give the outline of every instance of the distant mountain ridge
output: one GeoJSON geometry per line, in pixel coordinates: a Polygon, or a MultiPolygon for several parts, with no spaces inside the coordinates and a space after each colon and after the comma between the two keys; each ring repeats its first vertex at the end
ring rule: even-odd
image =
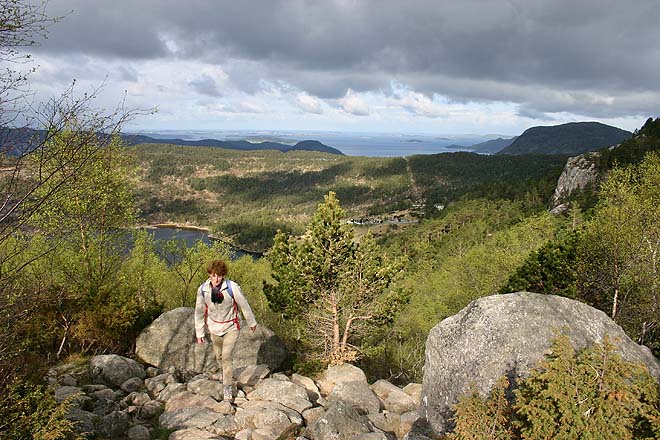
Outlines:
{"type": "MultiPolygon", "coordinates": [[[[135,145],[148,143],[181,145],[186,146],[206,146],[246,151],[257,150],[276,150],[284,152],[293,151],[314,151],[340,155],[344,155],[341,151],[314,140],[304,140],[292,145],[269,141],[252,143],[245,140],[224,141],[213,139],[208,139],[193,141],[178,139],[159,139],[137,134],[126,134],[122,133],[121,137],[127,145],[135,145]]],[[[17,154],[43,141],[46,131],[27,128],[11,129],[0,127],[0,138],[2,142],[3,152],[10,154],[17,154]]]]}
{"type": "Polygon", "coordinates": [[[632,137],[633,133],[611,126],[596,122],[576,122],[553,126],[541,126],[529,128],[508,146],[497,153],[513,155],[528,154],[551,154],[576,155],[619,144],[632,137]]]}
{"type": "Polygon", "coordinates": [[[254,143],[243,140],[226,140],[206,139],[193,141],[178,139],[160,139],[138,134],[134,135],[122,134],[122,137],[127,144],[133,145],[149,143],[181,145],[186,146],[202,146],[241,150],[243,151],[260,150],[276,150],[284,152],[293,151],[314,151],[342,155],[344,154],[339,150],[314,140],[304,140],[299,142],[294,145],[289,145],[281,143],[268,141],[254,143]]]}

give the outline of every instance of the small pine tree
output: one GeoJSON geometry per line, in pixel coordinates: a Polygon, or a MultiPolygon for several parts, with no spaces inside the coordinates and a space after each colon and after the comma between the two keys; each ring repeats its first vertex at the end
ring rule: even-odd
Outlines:
{"type": "Polygon", "coordinates": [[[454,419],[456,425],[453,433],[449,435],[449,440],[509,440],[516,437],[512,423],[513,410],[506,397],[506,392],[510,385],[509,379],[505,376],[496,383],[487,399],[482,398],[474,387],[468,395],[461,396],[455,408],[456,412],[454,419]]]}
{"type": "Polygon", "coordinates": [[[301,331],[304,339],[324,362],[336,364],[355,360],[358,356],[357,345],[381,323],[384,316],[391,316],[393,311],[404,298],[394,293],[386,293],[386,289],[401,269],[400,263],[388,260],[382,253],[371,236],[367,235],[359,241],[355,241],[352,227],[343,222],[344,213],[334,192],[330,192],[319,206],[303,237],[297,239],[286,234],[278,233],[269,255],[276,284],[264,286],[264,292],[272,309],[295,324],[293,328],[301,331]]]}

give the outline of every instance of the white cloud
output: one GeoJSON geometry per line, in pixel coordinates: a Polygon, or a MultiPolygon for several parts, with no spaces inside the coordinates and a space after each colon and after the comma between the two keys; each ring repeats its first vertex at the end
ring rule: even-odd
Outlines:
{"type": "Polygon", "coordinates": [[[345,112],[353,115],[362,116],[368,116],[370,113],[370,109],[368,103],[351,89],[348,89],[345,96],[339,100],[341,107],[345,112]]]}
{"type": "Polygon", "coordinates": [[[316,97],[310,95],[304,92],[301,92],[296,96],[295,101],[296,105],[303,110],[308,113],[319,114],[323,114],[323,110],[322,101],[316,97]]]}
{"type": "Polygon", "coordinates": [[[423,94],[409,90],[406,90],[405,92],[397,94],[398,95],[396,100],[397,104],[412,113],[417,115],[434,118],[443,117],[447,117],[449,114],[446,107],[437,103],[423,94]]]}

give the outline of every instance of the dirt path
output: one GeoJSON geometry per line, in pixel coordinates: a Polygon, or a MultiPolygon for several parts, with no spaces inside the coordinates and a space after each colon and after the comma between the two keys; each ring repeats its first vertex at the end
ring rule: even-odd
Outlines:
{"type": "Polygon", "coordinates": [[[410,163],[409,157],[405,157],[406,165],[406,170],[410,184],[410,192],[413,203],[417,203],[422,204],[424,200],[423,197],[423,192],[421,188],[416,184],[412,171],[410,163]]]}

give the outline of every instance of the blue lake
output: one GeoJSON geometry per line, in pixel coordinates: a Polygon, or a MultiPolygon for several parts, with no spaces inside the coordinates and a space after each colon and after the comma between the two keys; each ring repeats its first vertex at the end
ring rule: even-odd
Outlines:
{"type": "MultiPolygon", "coordinates": [[[[185,242],[187,247],[191,247],[200,240],[207,245],[211,245],[213,241],[206,231],[177,228],[163,227],[157,227],[155,228],[145,228],[145,230],[153,236],[156,240],[161,241],[177,240],[185,242]]],[[[232,256],[233,260],[245,255],[250,255],[254,258],[260,258],[263,254],[249,252],[239,249],[231,248],[232,256]]]]}
{"type": "Polygon", "coordinates": [[[213,244],[206,231],[194,230],[175,228],[156,227],[158,228],[146,228],[145,230],[153,236],[156,240],[163,241],[168,241],[174,239],[185,242],[188,247],[193,246],[196,242],[200,240],[208,245],[213,244]]]}

